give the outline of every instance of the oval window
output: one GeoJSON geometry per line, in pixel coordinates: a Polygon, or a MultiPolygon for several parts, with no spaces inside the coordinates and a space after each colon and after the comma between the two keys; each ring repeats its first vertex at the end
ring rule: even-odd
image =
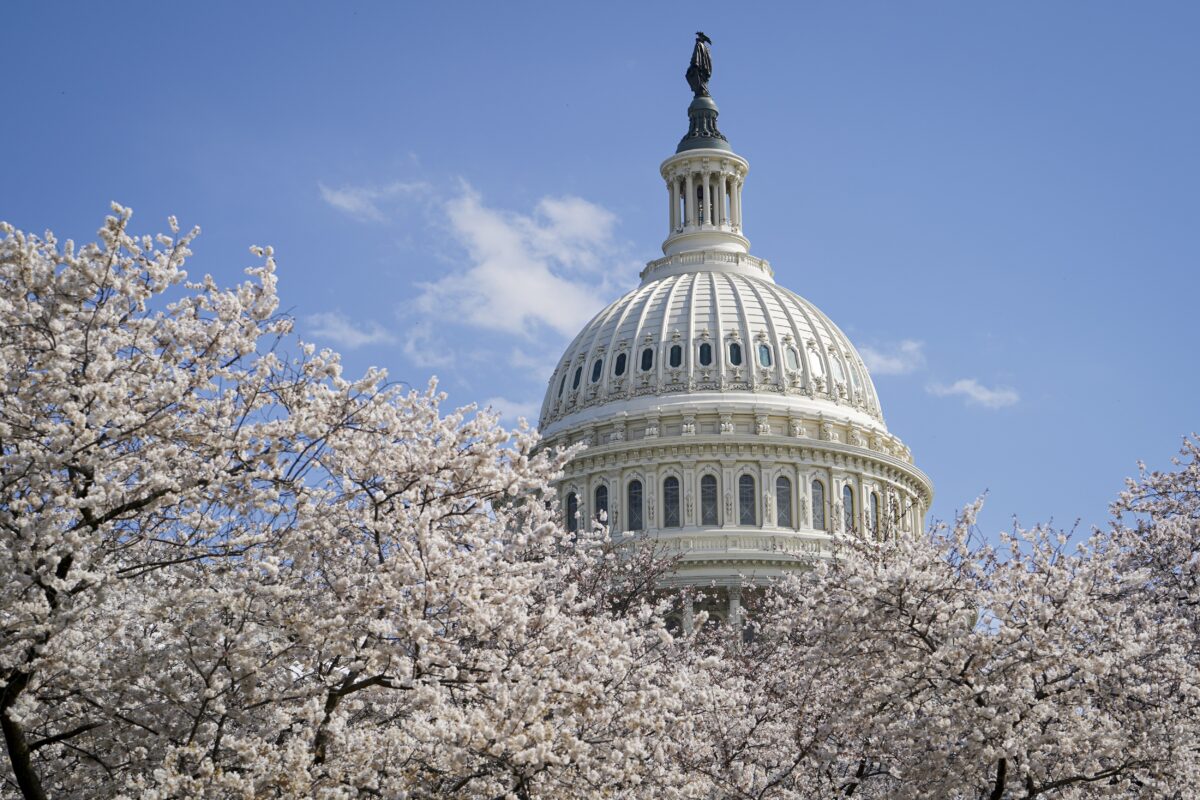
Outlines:
{"type": "Polygon", "coordinates": [[[616,376],[620,376],[625,373],[627,357],[625,353],[619,353],[616,359],[614,372],[616,376]]]}
{"type": "Polygon", "coordinates": [[[677,368],[681,366],[682,356],[682,349],[680,345],[673,345],[670,350],[669,355],[669,363],[672,368],[677,368]]]}
{"type": "Polygon", "coordinates": [[[591,373],[591,382],[595,383],[600,379],[602,372],[602,366],[603,364],[602,359],[596,359],[591,373]]]}
{"type": "Polygon", "coordinates": [[[712,363],[712,346],[708,343],[702,343],[699,348],[699,363],[703,366],[710,366],[712,363]]]}
{"type": "Polygon", "coordinates": [[[580,384],[582,371],[582,365],[576,369],[572,382],[572,386],[573,390],[578,389],[580,384]]]}
{"type": "Polygon", "coordinates": [[[772,366],[772,352],[770,347],[765,344],[761,344],[758,349],[760,365],[763,367],[768,367],[772,366]]]}
{"type": "Polygon", "coordinates": [[[653,348],[647,348],[642,351],[641,358],[641,371],[648,371],[652,368],[654,352],[653,348]]]}
{"type": "Polygon", "coordinates": [[[742,352],[740,344],[736,343],[732,343],[729,347],[729,359],[731,364],[735,366],[740,366],[742,363],[742,352]]]}

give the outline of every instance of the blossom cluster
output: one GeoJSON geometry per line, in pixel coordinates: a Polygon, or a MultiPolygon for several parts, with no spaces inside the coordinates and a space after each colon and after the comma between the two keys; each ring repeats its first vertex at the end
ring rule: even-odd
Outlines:
{"type": "Polygon", "coordinates": [[[669,633],[663,619],[682,599],[660,589],[674,558],[645,543],[610,540],[603,526],[568,534],[548,491],[572,453],[545,451],[529,429],[502,430],[493,415],[470,408],[446,411],[435,383],[420,391],[391,386],[381,370],[346,379],[336,353],[293,342],[291,322],[279,314],[273,253],[258,247],[244,283],[224,290],[210,277],[190,281],[184,269],[196,231],[135,238],[128,210],[115,206],[96,242],[82,247],[0,226],[0,731],[0,796],[34,798],[463,798],[1190,797],[1197,780],[1200,661],[1200,446],[1188,439],[1180,469],[1134,480],[1114,507],[1114,524],[1077,547],[1049,527],[1015,532],[997,548],[978,540],[970,506],[952,528],[881,543],[845,539],[834,557],[772,585],[746,583],[746,629],[669,633]]]}

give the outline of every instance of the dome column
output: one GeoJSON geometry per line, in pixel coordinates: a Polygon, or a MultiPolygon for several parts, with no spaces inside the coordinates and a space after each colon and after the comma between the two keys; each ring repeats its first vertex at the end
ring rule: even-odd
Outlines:
{"type": "Polygon", "coordinates": [[[670,229],[669,230],[669,235],[674,233],[678,229],[679,225],[678,217],[679,215],[679,193],[677,180],[673,176],[668,182],[668,191],[670,203],[669,218],[670,229]]]}
{"type": "Polygon", "coordinates": [[[686,175],[685,181],[686,191],[685,200],[686,226],[695,226],[697,223],[696,216],[695,189],[693,177],[693,173],[689,170],[686,175]]]}
{"type": "Polygon", "coordinates": [[[705,171],[702,175],[703,183],[703,219],[702,224],[707,225],[713,225],[712,212],[712,191],[711,186],[712,172],[705,171]]]}
{"type": "Polygon", "coordinates": [[[717,214],[715,224],[719,226],[728,226],[728,221],[726,211],[726,181],[727,177],[724,172],[720,172],[717,184],[717,214]]]}

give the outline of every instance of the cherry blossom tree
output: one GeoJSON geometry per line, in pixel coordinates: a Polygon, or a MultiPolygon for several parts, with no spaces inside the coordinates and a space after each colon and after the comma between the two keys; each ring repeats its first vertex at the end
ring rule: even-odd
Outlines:
{"type": "Polygon", "coordinates": [[[95,244],[80,248],[6,229],[0,249],[0,361],[7,387],[0,415],[3,467],[0,485],[0,716],[8,759],[7,786],[27,797],[466,797],[655,796],[679,783],[660,750],[678,696],[664,691],[672,642],[643,596],[644,581],[629,581],[620,602],[601,575],[620,572],[602,532],[568,540],[542,496],[569,453],[535,453],[535,435],[501,431],[492,416],[466,409],[443,414],[437,389],[403,393],[374,371],[354,382],[343,378],[336,354],[306,346],[292,359],[280,354],[291,323],[277,316],[273,255],[262,248],[245,284],[223,291],[209,278],[189,284],[182,268],[195,233],[137,239],[128,233],[129,212],[118,207],[95,244]]]}

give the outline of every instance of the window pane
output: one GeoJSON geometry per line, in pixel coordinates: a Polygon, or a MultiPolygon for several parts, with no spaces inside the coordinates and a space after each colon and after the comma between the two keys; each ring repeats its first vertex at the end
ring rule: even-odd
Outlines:
{"type": "Polygon", "coordinates": [[[582,370],[581,366],[576,369],[573,377],[572,386],[573,390],[578,388],[580,384],[582,370]]]}
{"type": "Polygon", "coordinates": [[[594,512],[598,520],[602,512],[607,516],[608,508],[608,490],[606,485],[600,485],[595,489],[594,506],[594,512]]]}
{"type": "Polygon", "coordinates": [[[739,525],[756,525],[755,500],[755,481],[751,475],[742,475],[739,479],[739,525]]]}
{"type": "Polygon", "coordinates": [[[681,526],[680,513],[679,480],[674,477],[669,477],[664,480],[663,487],[663,499],[664,527],[673,528],[681,526]]]}
{"type": "Polygon", "coordinates": [[[761,344],[758,349],[760,365],[764,367],[770,367],[772,364],[772,355],[771,348],[765,344],[761,344]]]}
{"type": "Polygon", "coordinates": [[[742,354],[740,344],[734,343],[729,346],[729,355],[730,363],[735,366],[741,365],[742,361],[742,354]]]}
{"type": "Polygon", "coordinates": [[[777,524],[781,527],[792,527],[791,483],[787,477],[779,476],[776,481],[776,512],[777,524]]]}
{"type": "Polygon", "coordinates": [[[576,493],[572,492],[567,495],[566,512],[566,525],[568,532],[577,532],[578,528],[578,502],[576,493]]]}
{"type": "Polygon", "coordinates": [[[641,358],[641,371],[649,371],[653,365],[653,358],[654,352],[652,348],[647,348],[642,351],[641,358]]]}
{"type": "Polygon", "coordinates": [[[718,524],[718,502],[717,479],[712,475],[704,475],[701,480],[701,524],[714,526],[718,524]]]}
{"type": "Polygon", "coordinates": [[[627,358],[625,353],[620,353],[617,357],[615,365],[615,375],[620,376],[624,374],[626,367],[627,358]]]}
{"type": "Polygon", "coordinates": [[[671,367],[676,368],[680,367],[682,358],[682,348],[678,345],[673,345],[670,350],[669,363],[671,367]]]}
{"type": "Polygon", "coordinates": [[[640,481],[634,480],[628,485],[627,492],[628,520],[627,530],[641,530],[644,528],[642,511],[642,485],[640,481]]]}
{"type": "Polygon", "coordinates": [[[558,397],[561,398],[564,390],[567,377],[565,371],[560,382],[560,386],[558,392],[558,397]]]}
{"type": "Polygon", "coordinates": [[[702,343],[699,348],[699,363],[703,366],[708,366],[712,364],[712,349],[710,343],[702,343]]]}
{"type": "Polygon", "coordinates": [[[594,362],[591,377],[591,382],[594,383],[598,381],[601,376],[603,363],[602,359],[598,359],[594,362]]]}
{"type": "Polygon", "coordinates": [[[870,495],[870,523],[871,529],[881,541],[882,533],[879,524],[879,499],[877,493],[873,492],[870,495]]]}
{"type": "Polygon", "coordinates": [[[843,487],[842,498],[844,517],[844,529],[847,533],[856,530],[854,508],[854,497],[852,488],[848,485],[843,487]]]}
{"type": "Polygon", "coordinates": [[[788,367],[791,369],[799,369],[798,356],[797,351],[793,348],[790,347],[786,349],[788,367]]]}
{"type": "Polygon", "coordinates": [[[813,528],[817,530],[826,530],[824,486],[819,480],[814,480],[811,485],[812,501],[813,528]]]}

